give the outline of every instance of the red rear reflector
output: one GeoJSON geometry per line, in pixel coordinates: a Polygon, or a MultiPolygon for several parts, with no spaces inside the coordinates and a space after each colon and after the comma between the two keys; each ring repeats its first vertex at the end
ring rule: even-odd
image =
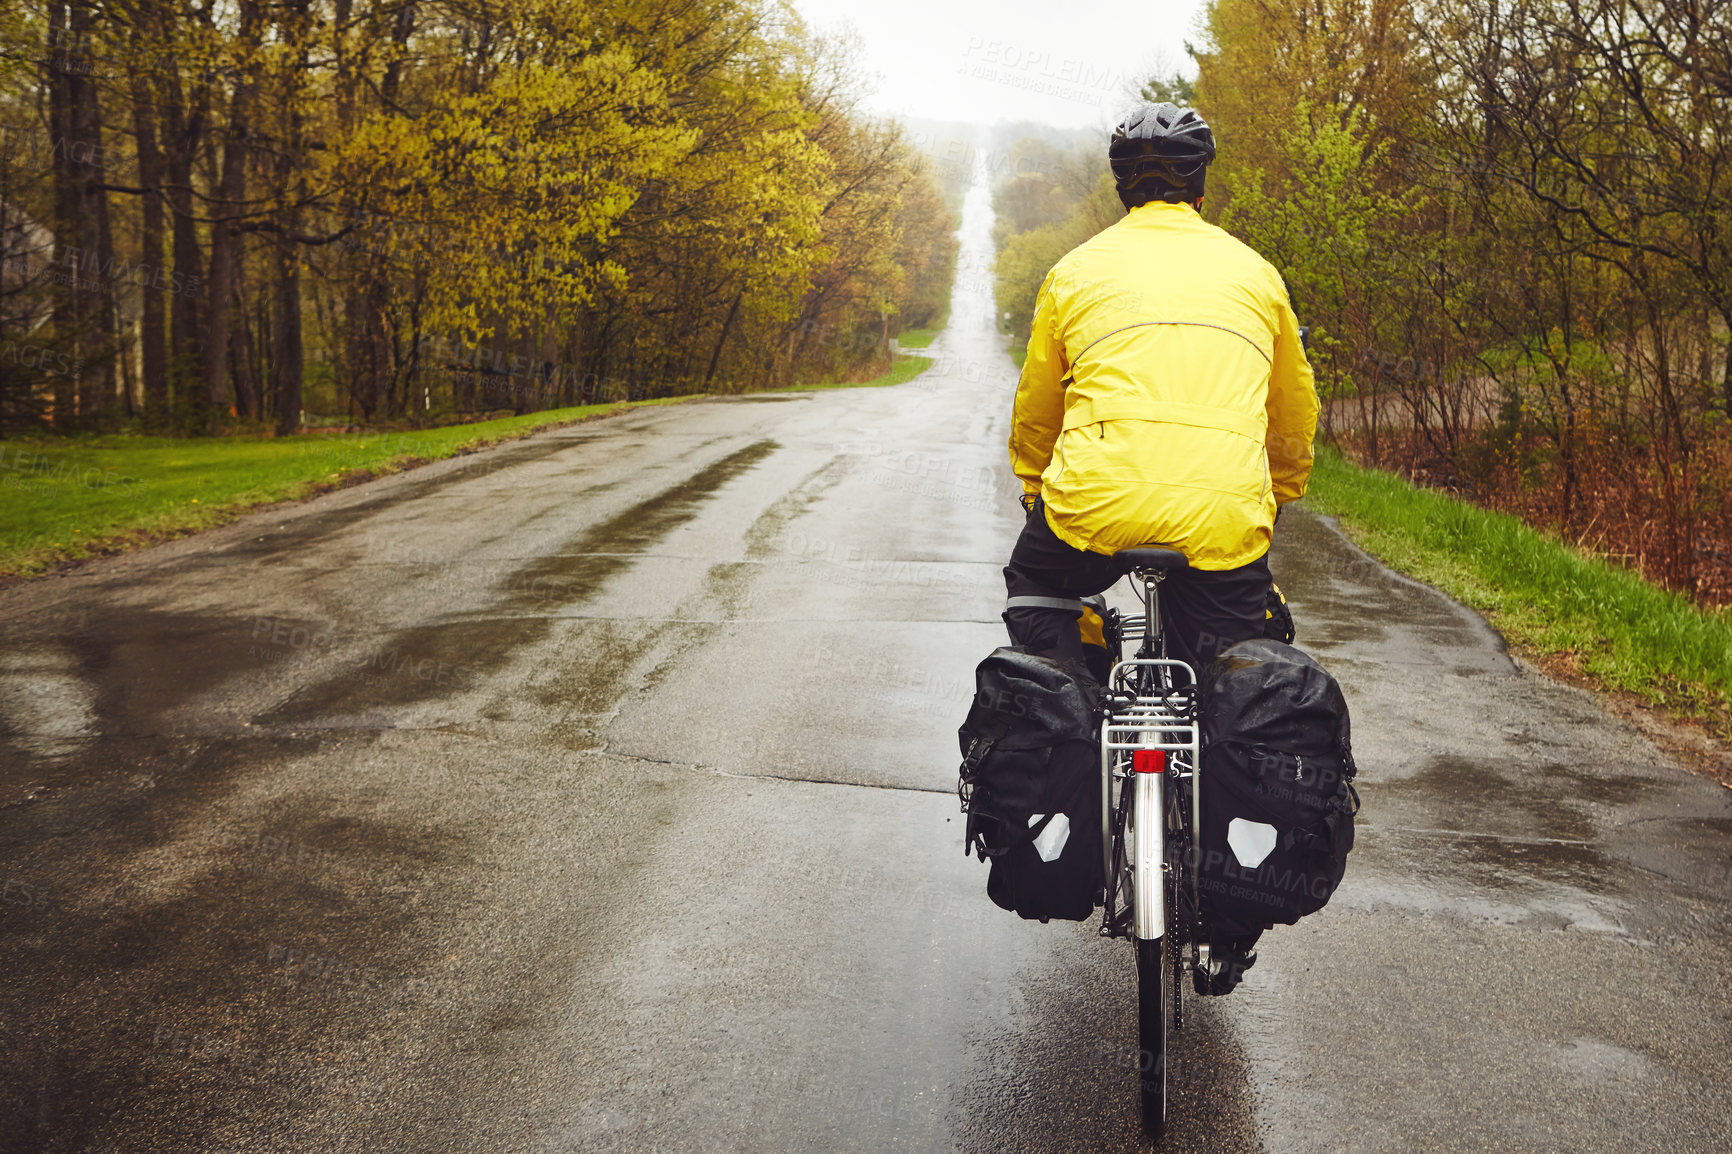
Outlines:
{"type": "Polygon", "coordinates": [[[1133,751],[1133,770],[1138,773],[1164,773],[1166,768],[1166,751],[1158,749],[1139,749],[1133,751]]]}

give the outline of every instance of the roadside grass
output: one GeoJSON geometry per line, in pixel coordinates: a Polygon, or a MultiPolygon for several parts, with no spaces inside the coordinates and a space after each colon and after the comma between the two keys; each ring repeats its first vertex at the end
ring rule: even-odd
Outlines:
{"type": "Polygon", "coordinates": [[[929,347],[942,328],[908,330],[898,335],[896,339],[899,349],[921,349],[929,347]]]}
{"type": "Polygon", "coordinates": [[[1624,569],[1587,556],[1509,515],[1483,510],[1445,494],[1417,487],[1397,475],[1353,465],[1334,449],[1319,446],[1307,505],[1337,517],[1355,542],[1396,569],[1431,584],[1482,613],[1514,645],[1601,688],[1630,693],[1644,703],[1701,723],[1719,738],[1732,737],[1732,611],[1706,611],[1624,569]]]}
{"type": "Polygon", "coordinates": [[[1018,369],[1021,370],[1025,362],[1027,349],[1026,344],[1013,341],[1009,349],[1010,354],[1018,369]]]}
{"type": "Polygon", "coordinates": [[[830,382],[785,386],[765,391],[774,392],[784,392],[892,386],[905,383],[926,370],[933,362],[933,358],[916,355],[898,355],[889,370],[879,377],[864,382],[830,382]]]}
{"type": "Polygon", "coordinates": [[[588,405],[441,428],[384,433],[266,437],[177,438],[119,435],[0,441],[0,578],[28,577],[66,563],[181,535],[231,521],[246,507],[309,496],[535,432],[645,405],[670,404],[690,398],[588,405]]]}

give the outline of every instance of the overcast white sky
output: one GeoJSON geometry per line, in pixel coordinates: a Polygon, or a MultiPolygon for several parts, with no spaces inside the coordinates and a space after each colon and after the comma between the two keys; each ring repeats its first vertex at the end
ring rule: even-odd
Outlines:
{"type": "Polygon", "coordinates": [[[878,112],[989,124],[1007,120],[1034,120],[1064,127],[1111,126],[1129,100],[1135,82],[1158,68],[1194,76],[1194,66],[1183,54],[1183,41],[1194,39],[1200,0],[829,0],[794,0],[794,5],[816,30],[849,25],[860,35],[863,69],[879,90],[867,106],[878,112]]]}

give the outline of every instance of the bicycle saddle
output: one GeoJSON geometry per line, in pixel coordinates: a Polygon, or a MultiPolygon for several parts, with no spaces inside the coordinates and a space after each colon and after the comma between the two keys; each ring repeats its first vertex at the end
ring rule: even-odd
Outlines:
{"type": "Polygon", "coordinates": [[[1157,547],[1141,547],[1119,551],[1112,555],[1121,572],[1157,570],[1166,571],[1188,568],[1188,561],[1180,551],[1157,547]]]}

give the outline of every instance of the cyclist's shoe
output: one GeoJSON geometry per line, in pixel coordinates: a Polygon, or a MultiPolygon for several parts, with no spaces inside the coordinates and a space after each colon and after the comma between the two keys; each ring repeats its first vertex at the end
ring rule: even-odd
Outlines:
{"type": "Polygon", "coordinates": [[[1240,984],[1245,974],[1256,962],[1258,956],[1254,950],[1241,952],[1225,949],[1214,949],[1206,965],[1193,968],[1194,987],[1197,994],[1208,996],[1223,996],[1228,994],[1240,984]]]}

